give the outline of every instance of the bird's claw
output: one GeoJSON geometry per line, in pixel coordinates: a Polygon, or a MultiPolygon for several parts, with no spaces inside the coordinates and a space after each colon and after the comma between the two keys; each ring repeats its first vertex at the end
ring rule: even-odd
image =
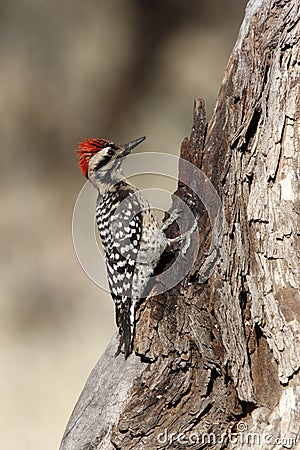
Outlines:
{"type": "Polygon", "coordinates": [[[177,237],[172,239],[170,237],[167,242],[171,245],[179,242],[182,244],[181,253],[182,253],[182,257],[185,258],[185,256],[190,246],[191,242],[191,236],[193,232],[194,232],[198,225],[197,219],[195,219],[194,222],[193,226],[188,231],[177,237]]]}
{"type": "Polygon", "coordinates": [[[178,218],[182,217],[182,213],[177,209],[174,209],[171,213],[169,218],[164,222],[161,228],[161,231],[164,231],[168,229],[178,218]]]}

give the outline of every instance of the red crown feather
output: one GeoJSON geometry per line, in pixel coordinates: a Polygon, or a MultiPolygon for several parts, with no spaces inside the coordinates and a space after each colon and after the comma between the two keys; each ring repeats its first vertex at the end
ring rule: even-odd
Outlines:
{"type": "Polygon", "coordinates": [[[87,177],[88,171],[88,164],[91,157],[103,148],[107,147],[110,142],[104,139],[91,138],[87,138],[79,143],[79,147],[77,150],[77,155],[79,159],[79,165],[81,170],[85,177],[87,177]]]}

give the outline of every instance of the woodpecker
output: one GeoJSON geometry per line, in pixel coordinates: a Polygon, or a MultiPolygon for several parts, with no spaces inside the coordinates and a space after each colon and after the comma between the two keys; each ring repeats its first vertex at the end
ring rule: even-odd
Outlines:
{"type": "Polygon", "coordinates": [[[98,197],[96,203],[96,221],[104,250],[109,288],[115,305],[115,316],[120,335],[119,346],[116,355],[124,348],[125,359],[132,353],[135,328],[135,316],[137,307],[143,297],[143,293],[167,245],[173,242],[182,241],[183,237],[172,239],[167,239],[163,231],[179,216],[174,215],[160,228],[157,220],[148,202],[141,194],[139,190],[125,179],[120,169],[123,159],[138,145],[147,138],[141,137],[122,145],[103,138],[87,138],[80,143],[77,151],[81,170],[86,178],[92,183],[98,192],[98,197]]]}

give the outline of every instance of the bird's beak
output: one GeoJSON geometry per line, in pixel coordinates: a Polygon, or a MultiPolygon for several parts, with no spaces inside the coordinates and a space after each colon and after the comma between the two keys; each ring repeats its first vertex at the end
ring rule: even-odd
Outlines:
{"type": "Polygon", "coordinates": [[[134,148],[146,139],[146,136],[145,136],[138,138],[127,143],[123,145],[124,150],[120,156],[122,157],[128,155],[133,149],[134,148]]]}

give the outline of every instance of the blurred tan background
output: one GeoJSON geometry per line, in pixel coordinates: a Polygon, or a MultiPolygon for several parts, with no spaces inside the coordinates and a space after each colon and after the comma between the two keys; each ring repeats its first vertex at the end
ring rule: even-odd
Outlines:
{"type": "Polygon", "coordinates": [[[1,225],[0,316],[0,396],[1,400],[0,423],[1,447],[6,450],[44,450],[57,449],[69,416],[87,377],[115,330],[113,304],[109,297],[90,281],[78,264],[72,244],[71,225],[73,207],[77,196],[85,181],[78,168],[74,150],[81,139],[90,136],[105,136],[121,142],[146,134],[147,140],[142,149],[150,151],[157,150],[177,154],[181,139],[190,132],[193,96],[205,97],[210,115],[216,99],[226,64],[242,19],[246,0],[202,0],[186,2],[179,0],[89,0],[83,1],[51,0],[0,0],[0,92],[1,161],[0,168],[1,225]]]}

